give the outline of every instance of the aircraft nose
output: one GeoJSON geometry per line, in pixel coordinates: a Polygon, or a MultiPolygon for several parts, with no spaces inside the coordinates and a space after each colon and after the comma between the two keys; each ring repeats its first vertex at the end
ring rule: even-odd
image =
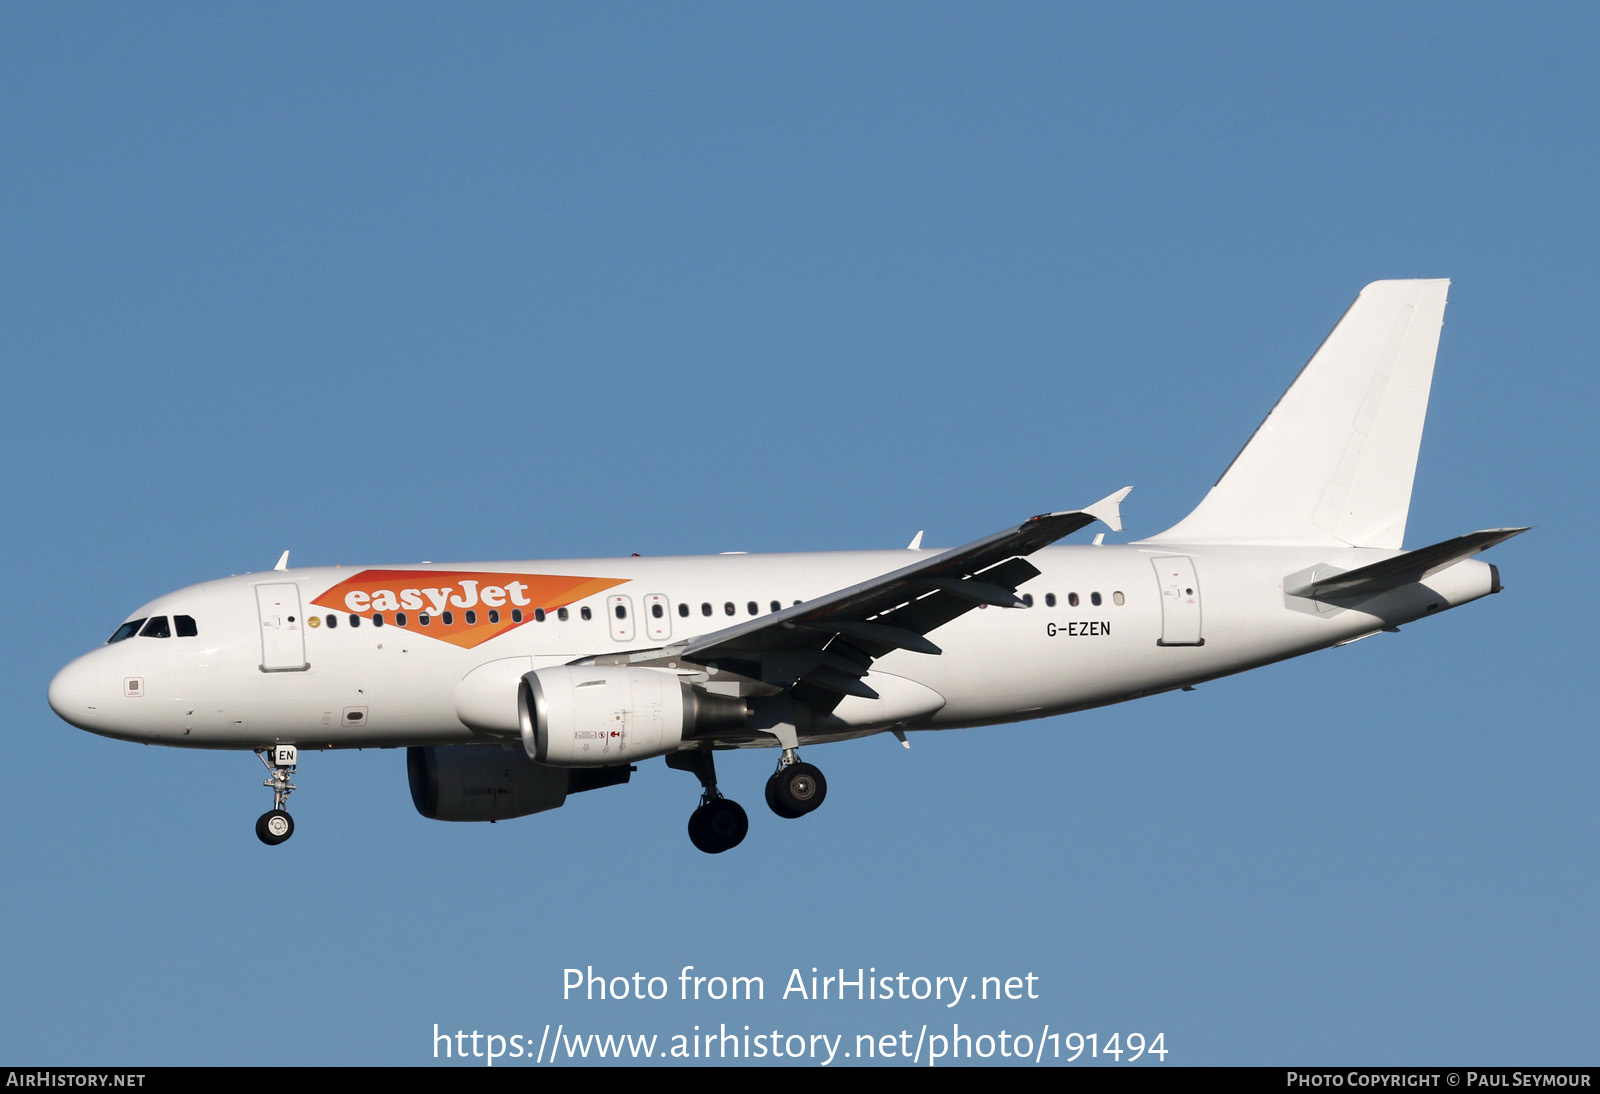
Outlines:
{"type": "Polygon", "coordinates": [[[66,666],[55,675],[49,686],[48,698],[50,706],[59,717],[78,728],[94,729],[102,702],[97,681],[99,674],[89,665],[84,664],[87,658],[79,658],[66,666]]]}

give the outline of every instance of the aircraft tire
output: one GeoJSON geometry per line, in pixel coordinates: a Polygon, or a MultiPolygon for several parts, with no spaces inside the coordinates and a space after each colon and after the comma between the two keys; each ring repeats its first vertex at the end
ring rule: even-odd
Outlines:
{"type": "Polygon", "coordinates": [[[749,826],[748,817],[744,809],[736,802],[729,799],[721,799],[711,804],[711,811],[708,817],[708,828],[723,850],[731,849],[743,841],[748,831],[749,826]]]}
{"type": "Polygon", "coordinates": [[[694,809],[689,818],[687,828],[691,843],[699,850],[706,853],[717,853],[711,847],[704,805],[694,809]]]}
{"type": "Polygon", "coordinates": [[[807,763],[797,762],[779,770],[770,782],[773,807],[779,815],[797,818],[805,815],[820,807],[826,797],[827,787],[826,780],[818,768],[807,763]]]}
{"type": "Polygon", "coordinates": [[[748,831],[748,818],[744,809],[731,799],[717,799],[700,806],[692,813],[688,823],[688,831],[692,844],[703,853],[718,854],[731,849],[743,841],[748,831]]]}
{"type": "Polygon", "coordinates": [[[292,836],[294,829],[293,819],[286,811],[275,809],[262,815],[256,823],[256,833],[261,842],[270,846],[275,846],[284,842],[292,836]]]}
{"type": "Polygon", "coordinates": [[[775,773],[766,781],[765,792],[765,799],[768,806],[774,814],[784,819],[797,819],[801,814],[790,811],[779,799],[777,788],[779,780],[779,773],[775,773]]]}

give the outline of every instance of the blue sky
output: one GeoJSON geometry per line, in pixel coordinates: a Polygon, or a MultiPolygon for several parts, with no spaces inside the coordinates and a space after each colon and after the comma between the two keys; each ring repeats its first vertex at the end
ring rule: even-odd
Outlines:
{"type": "Polygon", "coordinates": [[[845,1034],[946,1029],[1163,1033],[1170,1063],[1592,1063],[1600,996],[1591,630],[1579,576],[1594,537],[1597,23],[1586,6],[1018,5],[171,5],[11,5],[0,13],[0,349],[8,380],[4,560],[17,596],[2,669],[12,708],[0,904],[0,1059],[33,1063],[427,1063],[434,1030],[682,1033],[699,1024],[845,1034]],[[298,565],[903,546],[918,529],[947,545],[1132,484],[1125,539],[1165,529],[1198,500],[1365,282],[1409,276],[1454,278],[1407,541],[1416,546],[1485,526],[1536,526],[1494,553],[1508,591],[1436,621],[1180,694],[1032,724],[813,749],[831,787],[827,808],[796,824],[760,809],[768,752],[721,760],[723,786],[753,817],[745,846],[710,859],[683,837],[694,780],[651,761],[627,788],[581,796],[558,813],[490,826],[438,825],[413,812],[400,751],[318,754],[300,767],[295,840],[267,850],[250,831],[269,798],[252,755],[139,748],[70,729],[44,703],[49,676],[151,596],[207,578],[269,567],[286,546],[298,565]],[[925,1003],[809,1004],[775,998],[793,968],[1038,978],[1040,999],[948,1009],[925,1003]],[[761,1004],[563,1002],[563,968],[675,977],[682,966],[767,980],[761,1004]]]}

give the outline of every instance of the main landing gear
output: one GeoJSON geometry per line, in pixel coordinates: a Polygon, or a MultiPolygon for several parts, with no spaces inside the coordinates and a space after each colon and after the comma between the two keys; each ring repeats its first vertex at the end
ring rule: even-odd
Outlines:
{"type": "Polygon", "coordinates": [[[667,754],[667,766],[682,771],[688,771],[700,780],[700,805],[689,817],[689,842],[709,855],[719,855],[738,846],[750,829],[750,818],[745,815],[744,807],[731,798],[724,798],[717,788],[717,765],[709,749],[697,749],[690,752],[675,752],[667,754]]]}
{"type": "Polygon", "coordinates": [[[800,761],[794,749],[784,749],[777,768],[766,784],[765,795],[768,806],[775,814],[786,819],[796,819],[818,809],[825,799],[827,790],[826,781],[820,770],[813,765],[800,761]]]}
{"type": "MultiPolygon", "coordinates": [[[[696,848],[708,854],[718,854],[736,847],[747,835],[749,824],[745,810],[735,802],[722,796],[716,785],[713,753],[709,750],[693,750],[669,754],[664,758],[669,767],[694,773],[702,785],[700,803],[688,820],[689,837],[696,848]]],[[[785,749],[775,772],[767,781],[765,793],[767,803],[774,813],[787,819],[799,818],[817,809],[825,799],[827,787],[825,778],[815,766],[801,762],[793,749],[785,749]]]]}
{"type": "Polygon", "coordinates": [[[717,854],[735,847],[745,838],[749,824],[746,812],[738,803],[730,799],[702,794],[701,804],[690,816],[688,830],[691,841],[703,853],[717,854]]]}
{"type": "Polygon", "coordinates": [[[285,808],[289,794],[296,788],[291,781],[297,761],[297,748],[292,745],[278,745],[268,749],[258,750],[257,754],[268,770],[269,778],[262,784],[274,791],[274,808],[261,816],[256,823],[256,834],[265,845],[274,846],[287,841],[294,832],[294,821],[285,808]]]}

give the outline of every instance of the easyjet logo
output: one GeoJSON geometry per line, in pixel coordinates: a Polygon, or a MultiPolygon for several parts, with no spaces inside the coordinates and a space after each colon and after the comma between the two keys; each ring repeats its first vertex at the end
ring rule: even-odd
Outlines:
{"type": "Polygon", "coordinates": [[[383,622],[468,649],[533,620],[535,611],[552,611],[625,582],[619,579],[555,575],[431,570],[365,570],[323,592],[312,603],[332,610],[366,616],[384,615],[383,622]]]}

